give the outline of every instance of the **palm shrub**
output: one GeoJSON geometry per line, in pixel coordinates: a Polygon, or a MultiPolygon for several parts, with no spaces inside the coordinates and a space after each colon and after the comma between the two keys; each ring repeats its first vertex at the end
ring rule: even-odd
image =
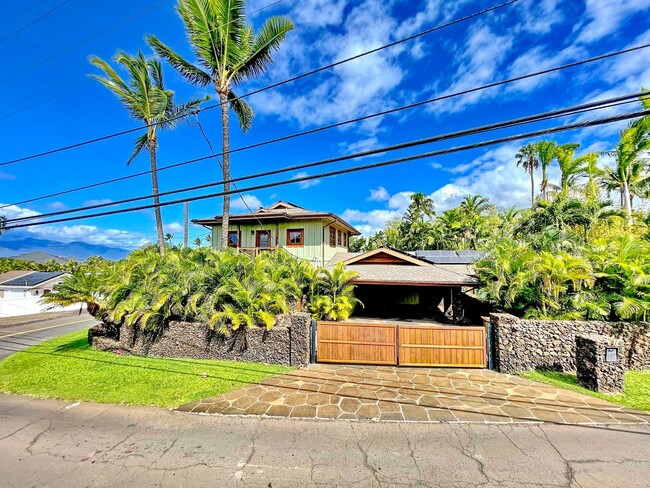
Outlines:
{"type": "Polygon", "coordinates": [[[73,273],[65,277],[61,283],[54,286],[52,291],[43,295],[42,302],[51,305],[50,309],[56,306],[68,306],[76,304],[81,304],[79,312],[80,314],[85,303],[88,313],[97,318],[102,311],[103,305],[105,287],[108,277],[107,272],[109,268],[96,266],[79,266],[73,273]]]}
{"type": "Polygon", "coordinates": [[[319,270],[318,277],[314,284],[310,298],[310,310],[314,318],[333,321],[346,320],[352,313],[356,305],[363,305],[359,300],[354,297],[354,286],[352,282],[358,276],[356,272],[346,270],[343,263],[339,263],[331,269],[323,268],[319,270]]]}

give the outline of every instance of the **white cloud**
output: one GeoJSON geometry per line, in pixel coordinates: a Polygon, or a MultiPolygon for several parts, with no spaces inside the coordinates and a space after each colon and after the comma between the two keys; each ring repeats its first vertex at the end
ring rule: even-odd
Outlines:
{"type": "Polygon", "coordinates": [[[1,172],[0,170],[0,180],[15,180],[15,175],[7,173],[1,172]]]}
{"type": "Polygon", "coordinates": [[[367,198],[367,201],[374,201],[379,202],[386,201],[390,199],[390,195],[386,189],[382,185],[376,189],[370,189],[370,197],[367,198]]]}
{"type": "Polygon", "coordinates": [[[54,201],[45,205],[46,208],[52,210],[62,210],[67,208],[67,206],[62,202],[58,201],[54,201]]]}
{"type": "Polygon", "coordinates": [[[250,211],[255,211],[263,206],[260,200],[255,196],[251,194],[240,195],[238,194],[233,194],[231,197],[231,208],[235,210],[239,210],[248,212],[250,207],[250,211]]]}
{"type": "MultiPolygon", "coordinates": [[[[507,56],[514,42],[514,34],[500,35],[493,31],[490,25],[485,23],[478,23],[469,29],[469,33],[459,56],[457,69],[452,78],[452,82],[442,94],[449,94],[474,88],[494,81],[496,74],[502,72],[500,67],[507,56]]],[[[492,90],[489,95],[482,92],[471,93],[459,98],[448,99],[429,106],[427,110],[439,113],[450,113],[459,112],[467,106],[480,100],[484,101],[486,96],[495,96],[496,90],[492,90]]]]}
{"type": "Polygon", "coordinates": [[[90,206],[110,203],[114,200],[112,200],[108,198],[105,198],[101,199],[92,199],[83,201],[82,205],[85,206],[90,206]]]}
{"type": "MultiPolygon", "coordinates": [[[[325,124],[384,110],[391,101],[400,101],[401,95],[397,89],[406,74],[405,69],[399,59],[401,55],[418,57],[422,55],[421,47],[401,45],[390,49],[372,54],[340,65],[322,74],[315,75],[301,85],[298,97],[295,90],[277,90],[260,93],[254,106],[259,113],[276,117],[283,121],[296,121],[301,127],[325,124]]],[[[316,29],[313,22],[302,25],[289,37],[277,55],[277,62],[270,74],[274,81],[379,47],[399,37],[396,32],[402,24],[392,16],[393,3],[365,0],[360,3],[341,10],[341,17],[335,24],[341,28],[327,30],[316,29]]],[[[377,132],[381,119],[374,118],[356,125],[355,131],[370,134],[377,132]]],[[[294,18],[302,16],[303,2],[299,2],[287,16],[294,18]]],[[[311,0],[308,6],[320,5],[326,2],[311,0]]],[[[338,14],[338,3],[334,3],[334,11],[338,14]]],[[[333,6],[328,1],[326,11],[333,6]]]]}
{"type": "MultiPolygon", "coordinates": [[[[40,225],[10,230],[7,234],[13,238],[32,237],[64,242],[80,241],[91,244],[130,249],[135,248],[152,240],[141,234],[117,229],[107,229],[89,225],[40,225]]],[[[37,216],[41,214],[28,208],[11,205],[1,210],[8,219],[37,216]]],[[[0,206],[5,205],[0,202],[0,206]]]]}
{"type": "Polygon", "coordinates": [[[650,3],[646,0],[586,0],[586,7],[584,15],[587,20],[582,24],[578,26],[579,34],[577,38],[577,42],[590,43],[601,39],[608,35],[617,32],[623,25],[625,20],[629,17],[637,13],[650,9],[650,3]]]}
{"type": "Polygon", "coordinates": [[[409,191],[405,191],[394,194],[388,198],[384,208],[367,211],[363,211],[355,209],[347,209],[342,213],[342,218],[356,227],[365,235],[370,235],[375,232],[384,228],[386,222],[392,219],[401,217],[408,207],[410,203],[410,199],[414,192],[409,191]]]}
{"type": "Polygon", "coordinates": [[[176,233],[183,232],[183,226],[181,223],[177,222],[172,222],[164,225],[164,231],[167,233],[176,233]]]}
{"type": "MultiPolygon", "coordinates": [[[[313,180],[309,180],[298,182],[298,184],[299,188],[303,190],[311,187],[316,186],[321,183],[321,179],[311,179],[313,180]]],[[[304,178],[310,175],[306,172],[300,172],[296,174],[291,178],[294,179],[304,178]]]]}

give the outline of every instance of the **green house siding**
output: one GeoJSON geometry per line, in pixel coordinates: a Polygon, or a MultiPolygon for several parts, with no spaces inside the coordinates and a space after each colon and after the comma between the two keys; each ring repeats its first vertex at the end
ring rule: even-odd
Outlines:
{"type": "MultiPolygon", "coordinates": [[[[297,220],[274,222],[266,222],[251,224],[243,224],[231,223],[228,230],[233,231],[238,230],[240,237],[239,248],[256,248],[256,237],[257,231],[264,230],[271,232],[271,247],[276,247],[276,244],[286,249],[290,253],[298,258],[308,260],[317,265],[324,265],[338,252],[347,252],[348,248],[345,244],[349,243],[349,233],[344,227],[338,226],[329,219],[317,219],[301,220],[297,220]],[[304,244],[300,246],[287,246],[287,230],[300,229],[304,230],[304,244]],[[340,246],[337,239],[335,247],[330,246],[330,227],[334,227],[337,232],[340,231],[346,235],[340,246]]],[[[212,229],[212,246],[217,249],[221,248],[221,225],[214,225],[212,229]]]]}

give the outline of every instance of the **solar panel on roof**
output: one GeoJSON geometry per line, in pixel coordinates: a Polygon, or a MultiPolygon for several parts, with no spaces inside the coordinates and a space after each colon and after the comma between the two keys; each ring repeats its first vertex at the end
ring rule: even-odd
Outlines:
{"type": "Polygon", "coordinates": [[[1,284],[4,286],[22,286],[31,287],[47,281],[53,278],[63,275],[65,273],[59,272],[35,272],[24,276],[7,281],[1,284]]]}

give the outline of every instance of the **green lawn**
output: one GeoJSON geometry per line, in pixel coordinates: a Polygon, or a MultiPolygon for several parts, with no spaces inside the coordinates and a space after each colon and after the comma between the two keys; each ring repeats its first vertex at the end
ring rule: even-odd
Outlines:
{"type": "Polygon", "coordinates": [[[0,362],[0,392],[74,401],[86,401],[135,405],[150,405],[164,407],[176,407],[188,402],[215,395],[289,371],[287,367],[252,363],[206,360],[174,359],[128,356],[122,356],[90,348],[87,342],[87,331],[80,331],[31,347],[0,362]],[[207,378],[202,377],[202,373],[207,373],[207,378]]]}
{"type": "Polygon", "coordinates": [[[521,376],[530,380],[541,382],[565,389],[592,396],[630,407],[639,410],[643,410],[650,411],[650,371],[628,371],[626,375],[625,384],[625,389],[623,395],[616,395],[597,393],[582,387],[577,382],[576,375],[572,374],[538,370],[520,373],[521,376]]]}

